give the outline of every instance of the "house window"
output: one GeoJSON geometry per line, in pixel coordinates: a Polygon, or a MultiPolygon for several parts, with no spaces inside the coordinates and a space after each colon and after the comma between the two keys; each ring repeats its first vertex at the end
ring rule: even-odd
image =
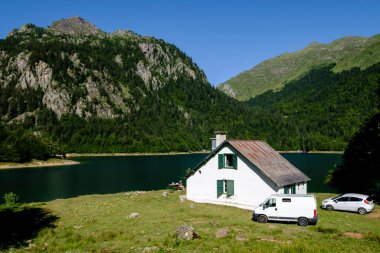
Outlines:
{"type": "Polygon", "coordinates": [[[296,186],[295,184],[293,185],[289,185],[284,187],[284,193],[287,194],[296,194],[296,186]]]}
{"type": "Polygon", "coordinates": [[[237,155],[235,154],[219,154],[218,157],[218,168],[221,169],[227,168],[232,169],[237,169],[237,155]]]}
{"type": "Polygon", "coordinates": [[[225,154],[225,167],[233,167],[233,154],[225,154]]]}
{"type": "Polygon", "coordinates": [[[221,195],[225,194],[227,197],[235,195],[234,194],[234,180],[217,180],[217,197],[218,199],[221,195]]]}

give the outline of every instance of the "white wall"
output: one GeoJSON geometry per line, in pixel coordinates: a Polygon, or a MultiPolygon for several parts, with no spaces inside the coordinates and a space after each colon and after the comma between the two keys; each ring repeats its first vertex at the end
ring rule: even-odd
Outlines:
{"type": "MultiPolygon", "coordinates": [[[[301,183],[297,183],[296,186],[296,193],[294,194],[307,194],[307,182],[303,182],[301,183]]],[[[279,194],[284,194],[284,188],[280,188],[277,192],[279,194]]]]}
{"type": "Polygon", "coordinates": [[[228,154],[235,153],[226,145],[205,164],[198,169],[194,174],[187,179],[187,198],[195,202],[221,204],[226,205],[230,205],[248,209],[252,209],[260,204],[271,194],[279,193],[279,189],[270,181],[265,177],[260,175],[260,171],[254,167],[249,167],[245,162],[245,158],[238,155],[237,164],[237,170],[231,169],[218,169],[218,154],[228,154]],[[234,196],[228,197],[224,195],[217,198],[217,180],[224,180],[222,179],[234,180],[234,196]]]}

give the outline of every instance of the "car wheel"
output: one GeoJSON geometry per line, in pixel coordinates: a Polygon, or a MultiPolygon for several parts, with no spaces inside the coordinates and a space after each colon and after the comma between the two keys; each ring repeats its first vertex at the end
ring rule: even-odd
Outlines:
{"type": "Polygon", "coordinates": [[[362,215],[366,214],[367,212],[367,210],[366,209],[361,207],[361,208],[358,209],[358,213],[362,215]]]}
{"type": "Polygon", "coordinates": [[[327,205],[326,208],[327,211],[330,211],[334,210],[334,207],[331,205],[327,205]]]}
{"type": "Polygon", "coordinates": [[[299,217],[297,224],[300,226],[307,226],[308,224],[308,220],[306,218],[302,217],[300,219],[299,217]]]}
{"type": "Polygon", "coordinates": [[[267,223],[268,219],[267,216],[263,215],[260,215],[257,219],[258,222],[261,223],[267,223]]]}

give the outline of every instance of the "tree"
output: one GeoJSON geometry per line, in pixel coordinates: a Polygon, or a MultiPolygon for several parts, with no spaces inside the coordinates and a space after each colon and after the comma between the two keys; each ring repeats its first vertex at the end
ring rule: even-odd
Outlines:
{"type": "MultiPolygon", "coordinates": [[[[369,194],[375,194],[379,200],[380,194],[380,112],[377,112],[373,117],[368,120],[360,130],[350,141],[344,153],[342,164],[335,169],[332,173],[332,176],[329,184],[342,192],[357,192],[369,194]]],[[[380,98],[380,88],[378,93],[380,98]]],[[[380,110],[380,105],[378,107],[380,110]]]]}

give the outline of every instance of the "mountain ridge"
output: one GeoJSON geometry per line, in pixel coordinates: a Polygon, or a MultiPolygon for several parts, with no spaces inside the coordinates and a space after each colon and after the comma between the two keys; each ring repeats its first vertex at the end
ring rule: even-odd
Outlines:
{"type": "Polygon", "coordinates": [[[354,67],[358,67],[365,69],[380,61],[380,33],[371,37],[349,36],[338,39],[326,44],[315,42],[311,43],[302,49],[291,53],[285,53],[269,59],[262,62],[250,69],[243,72],[221,84],[216,87],[228,95],[240,100],[247,100],[263,93],[268,90],[278,91],[284,87],[285,83],[297,79],[313,68],[326,64],[337,63],[333,70],[335,72],[340,72],[344,70],[348,70],[354,67]]]}

